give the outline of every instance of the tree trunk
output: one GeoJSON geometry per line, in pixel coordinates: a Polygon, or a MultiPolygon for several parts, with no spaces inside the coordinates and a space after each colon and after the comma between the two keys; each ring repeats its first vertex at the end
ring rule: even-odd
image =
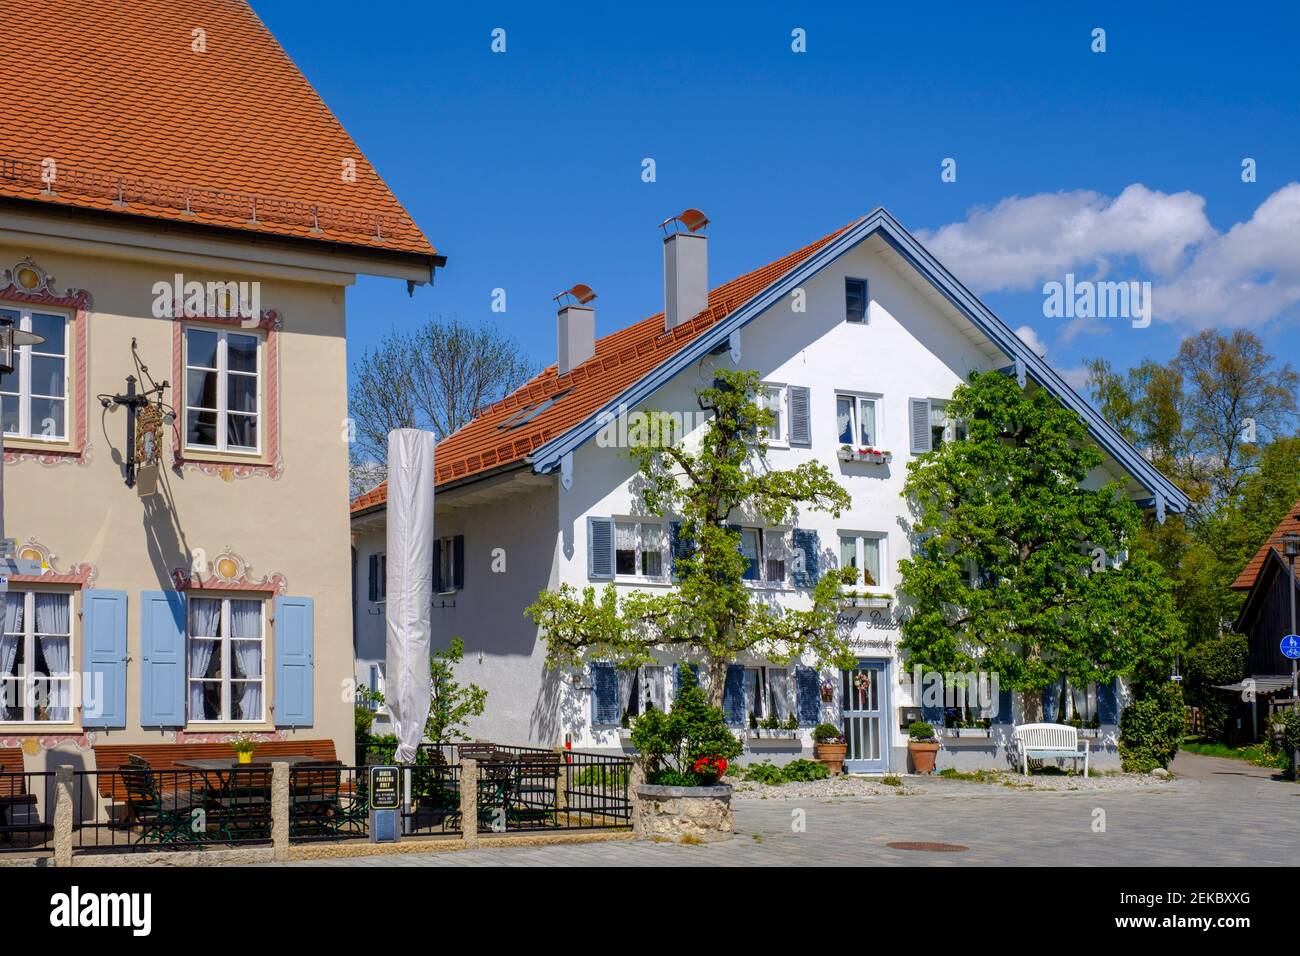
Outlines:
{"type": "Polygon", "coordinates": [[[728,663],[726,659],[711,658],[706,665],[708,701],[711,707],[722,707],[728,663]]]}

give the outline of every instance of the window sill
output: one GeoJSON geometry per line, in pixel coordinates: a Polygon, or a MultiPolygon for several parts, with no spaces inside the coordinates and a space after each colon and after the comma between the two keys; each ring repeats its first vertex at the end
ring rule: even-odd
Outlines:
{"type": "Polygon", "coordinates": [[[672,580],[666,577],[653,577],[622,575],[613,577],[614,584],[645,586],[669,587],[673,584],[672,580]]]}
{"type": "Polygon", "coordinates": [[[849,608],[887,609],[891,607],[893,600],[891,595],[864,595],[844,594],[840,596],[839,604],[841,608],[849,608]]]}
{"type": "Polygon", "coordinates": [[[183,729],[185,733],[236,733],[243,732],[270,733],[276,730],[275,725],[264,721],[214,721],[210,722],[192,721],[185,725],[183,729]]]}
{"type": "Polygon", "coordinates": [[[0,721],[0,737],[15,735],[50,735],[54,734],[69,735],[80,735],[83,731],[82,726],[76,722],[53,722],[49,721],[27,722],[16,722],[0,721]]]}
{"type": "Polygon", "coordinates": [[[246,464],[269,464],[264,453],[251,451],[245,452],[221,451],[216,449],[185,447],[180,450],[180,457],[187,462],[206,462],[221,463],[226,462],[246,464]]]}
{"type": "Polygon", "coordinates": [[[751,740],[758,739],[768,739],[789,740],[798,739],[800,732],[799,730],[782,729],[752,728],[747,730],[746,736],[751,740]]]}

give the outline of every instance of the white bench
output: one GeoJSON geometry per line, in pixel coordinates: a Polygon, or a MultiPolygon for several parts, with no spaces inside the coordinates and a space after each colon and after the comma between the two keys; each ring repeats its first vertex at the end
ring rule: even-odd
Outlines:
{"type": "Polygon", "coordinates": [[[1050,723],[1037,723],[1016,726],[1014,730],[1014,742],[1021,760],[1023,774],[1028,774],[1028,759],[1070,759],[1083,761],[1084,777],[1088,777],[1089,761],[1089,743],[1085,738],[1080,751],[1077,729],[1073,726],[1050,723]]]}

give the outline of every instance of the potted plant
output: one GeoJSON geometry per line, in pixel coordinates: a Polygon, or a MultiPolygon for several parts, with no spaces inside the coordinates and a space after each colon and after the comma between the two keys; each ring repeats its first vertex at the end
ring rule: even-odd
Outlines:
{"type": "Polygon", "coordinates": [[[239,763],[244,764],[251,763],[256,741],[252,735],[247,733],[241,733],[230,738],[229,742],[236,754],[239,763]]]}
{"type": "Polygon", "coordinates": [[[908,749],[913,765],[914,772],[928,774],[933,772],[937,755],[940,745],[932,725],[923,721],[914,721],[909,727],[909,740],[908,749]]]}
{"type": "Polygon", "coordinates": [[[832,775],[843,773],[843,765],[847,752],[847,744],[840,728],[830,723],[823,723],[814,728],[814,755],[816,759],[826,765],[832,775]]]}

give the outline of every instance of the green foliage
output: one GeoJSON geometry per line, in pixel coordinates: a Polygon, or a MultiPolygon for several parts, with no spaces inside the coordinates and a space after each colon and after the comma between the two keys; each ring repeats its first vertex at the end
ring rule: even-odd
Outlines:
{"type": "Polygon", "coordinates": [[[466,723],[472,718],[483,715],[488,692],[475,684],[461,685],[455,678],[455,666],[463,661],[464,643],[460,637],[454,637],[448,648],[432,651],[430,662],[432,689],[431,707],[425,726],[425,739],[435,743],[445,743],[457,740],[468,740],[466,723]]]}
{"type": "Polygon", "coordinates": [[[720,704],[727,663],[747,654],[781,664],[809,655],[819,662],[852,667],[853,654],[835,626],[842,572],[825,573],[811,590],[811,608],[794,609],[759,600],[742,579],[747,563],[739,548],[740,533],[728,524],[738,515],[751,516],[769,525],[793,524],[802,508],[839,515],[852,501],[824,463],[807,461],[790,470],[773,469],[767,461],[767,443],[759,437],[774,424],[774,413],[757,405],[758,373],[719,370],[714,384],[696,391],[700,409],[711,414],[698,445],[688,449],[678,441],[681,417],[664,412],[647,412],[647,426],[630,431],[643,504],[647,514],[681,516],[680,536],[692,546],[674,561],[675,588],[667,591],[632,591],[621,598],[612,583],[599,594],[591,586],[580,591],[569,585],[541,593],[525,613],[542,629],[549,666],[578,666],[585,660],[614,660],[628,666],[651,663],[662,648],[704,661],[711,702],[720,704]]]}
{"type": "Polygon", "coordinates": [[[954,392],[947,414],[966,423],[967,435],[909,463],[905,493],[913,508],[914,555],[899,562],[903,592],[913,607],[902,625],[902,647],[911,663],[941,671],[998,673],[1001,686],[1024,691],[1044,687],[1065,676],[1077,685],[1106,681],[1155,659],[1171,659],[1181,637],[1170,586],[1159,565],[1135,545],[1142,515],[1117,483],[1089,490],[1079,486],[1103,461],[1079,417],[1041,388],[1022,389],[1011,376],[978,372],[954,392]]]}
{"type": "Polygon", "coordinates": [[[920,742],[933,742],[936,738],[934,728],[930,723],[922,721],[914,721],[909,725],[908,732],[910,740],[920,742]]]}
{"type": "Polygon", "coordinates": [[[782,769],[767,761],[756,764],[752,764],[745,768],[745,779],[772,786],[780,785],[786,782],[782,769]]]}
{"type": "Polygon", "coordinates": [[[1247,676],[1249,651],[1248,640],[1245,636],[1232,634],[1208,639],[1190,649],[1183,660],[1184,690],[1188,704],[1198,708],[1206,736],[1224,740],[1226,735],[1231,697],[1215,686],[1237,682],[1247,676]]]}
{"type": "Polygon", "coordinates": [[[368,706],[359,703],[354,706],[355,735],[356,739],[360,740],[369,736],[375,719],[375,714],[368,706]]]}
{"type": "Polygon", "coordinates": [[[1135,688],[1135,697],[1121,715],[1119,748],[1124,770],[1132,772],[1147,772],[1158,767],[1166,767],[1176,754],[1184,733],[1185,713],[1182,693],[1177,683],[1167,682],[1150,682],[1135,688]]]}
{"type": "Polygon", "coordinates": [[[628,778],[628,770],[622,766],[611,766],[600,764],[594,764],[582,768],[573,778],[575,787],[613,788],[626,786],[628,778]]]}
{"type": "Polygon", "coordinates": [[[828,778],[830,774],[829,770],[824,763],[800,758],[790,761],[780,769],[786,782],[802,782],[819,780],[828,778]]]}
{"type": "Polygon", "coordinates": [[[901,776],[889,774],[891,775],[885,775],[881,780],[882,784],[893,787],[900,787],[904,784],[901,776]]]}
{"type": "Polygon", "coordinates": [[[703,782],[692,769],[694,762],[703,757],[721,758],[729,761],[743,753],[743,746],[727,725],[723,712],[719,707],[711,706],[706,695],[696,682],[691,668],[681,668],[681,688],[670,712],[651,710],[637,718],[632,727],[631,742],[638,750],[649,782],[661,782],[669,776],[676,780],[691,781],[672,785],[695,786],[703,782]]]}
{"type": "Polygon", "coordinates": [[[840,728],[831,723],[821,723],[814,728],[813,735],[814,741],[818,743],[829,744],[835,744],[844,743],[844,736],[840,728]]]}
{"type": "Polygon", "coordinates": [[[1292,753],[1300,748],[1300,712],[1293,710],[1287,710],[1273,716],[1275,722],[1282,726],[1280,755],[1284,760],[1283,766],[1288,766],[1292,753]]]}

